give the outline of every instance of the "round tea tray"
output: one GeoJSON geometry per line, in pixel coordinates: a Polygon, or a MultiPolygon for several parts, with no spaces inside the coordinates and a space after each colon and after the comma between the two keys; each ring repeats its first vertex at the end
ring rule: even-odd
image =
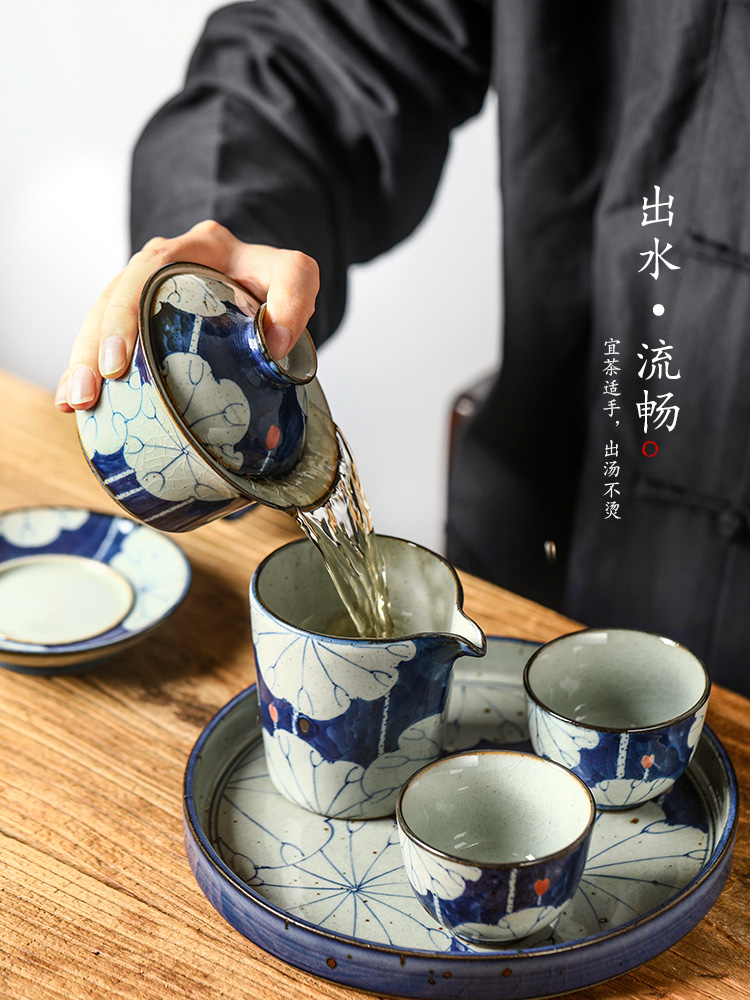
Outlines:
{"type": "MultiPolygon", "coordinates": [[[[577,896],[548,941],[526,948],[498,949],[462,944],[430,919],[414,896],[403,872],[395,822],[390,818],[366,821],[327,820],[289,803],[275,791],[266,770],[255,686],[233,699],[206,727],[190,756],[185,775],[185,838],[188,858],[199,886],[217,911],[245,937],[294,967],[348,986],[390,996],[494,1000],[551,996],[611,979],[669,948],[701,920],[718,896],[730,871],[737,819],[737,787],[731,764],[717,737],[706,728],[687,772],[669,793],[641,807],[598,815],[587,866],[577,896]]],[[[529,746],[521,676],[524,663],[537,644],[494,637],[483,660],[465,658],[456,662],[445,740],[446,751],[482,746],[529,746]]]]}

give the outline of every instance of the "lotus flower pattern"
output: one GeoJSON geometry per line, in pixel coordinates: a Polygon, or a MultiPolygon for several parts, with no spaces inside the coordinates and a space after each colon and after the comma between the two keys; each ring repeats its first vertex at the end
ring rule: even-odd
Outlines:
{"type": "Polygon", "coordinates": [[[350,816],[367,815],[377,803],[392,796],[420,766],[433,760],[439,754],[442,723],[440,715],[422,720],[401,733],[398,749],[380,756],[367,768],[348,760],[328,761],[313,747],[302,738],[284,730],[277,730],[273,737],[264,730],[263,737],[269,773],[279,788],[283,787],[290,799],[303,807],[326,816],[346,815],[350,816]],[[306,789],[314,789],[312,796],[306,789]]]}
{"type": "Polygon", "coordinates": [[[537,906],[518,910],[500,919],[495,925],[473,922],[465,922],[455,926],[454,931],[465,939],[488,942],[494,939],[498,942],[498,947],[507,947],[509,941],[515,940],[519,941],[524,940],[527,947],[531,943],[539,944],[535,937],[538,930],[542,937],[552,938],[554,931],[552,926],[559,918],[562,907],[537,906]]]}
{"type": "Polygon", "coordinates": [[[19,547],[34,548],[46,546],[57,540],[64,530],[78,530],[88,520],[89,514],[86,510],[67,510],[63,508],[34,510],[30,512],[20,511],[7,513],[3,518],[0,534],[11,544],[19,547]]]}
{"type": "Polygon", "coordinates": [[[401,840],[405,866],[409,870],[411,884],[415,891],[421,895],[431,894],[443,900],[454,900],[462,896],[469,881],[475,882],[479,880],[482,873],[480,869],[466,864],[452,864],[448,859],[428,858],[426,854],[415,849],[412,842],[404,835],[401,840]]]}
{"type": "MultiPolygon", "coordinates": [[[[352,937],[352,953],[357,958],[371,941],[398,949],[423,949],[436,952],[435,959],[450,953],[488,955],[487,947],[459,941],[428,916],[411,890],[402,862],[396,827],[392,817],[359,821],[300,814],[299,808],[279,795],[269,779],[255,692],[248,696],[250,727],[246,751],[233,759],[226,783],[217,788],[208,834],[221,860],[246,880],[265,907],[269,905],[309,927],[352,937]]],[[[686,887],[699,886],[722,836],[727,836],[727,816],[716,813],[716,790],[690,777],[677,783],[669,794],[626,812],[604,811],[598,816],[584,876],[572,903],[567,905],[551,940],[564,945],[588,944],[599,936],[637,928],[645,934],[655,931],[649,920],[659,909],[679,900],[686,887]]],[[[473,735],[488,706],[497,720],[512,716],[505,681],[513,666],[511,643],[491,639],[487,660],[475,669],[470,661],[461,662],[447,716],[451,732],[473,735]],[[485,700],[466,696],[465,687],[483,684],[485,700]]],[[[521,691],[522,660],[516,670],[516,688],[521,691]]],[[[530,915],[544,910],[546,893],[530,915]]],[[[504,729],[499,721],[498,744],[504,729]]],[[[728,791],[718,796],[726,804],[728,791]]]]}
{"type": "Polygon", "coordinates": [[[263,674],[265,684],[276,697],[280,691],[298,713],[320,720],[332,719],[346,711],[354,698],[372,701],[384,697],[399,681],[399,665],[415,657],[416,647],[412,640],[381,645],[377,662],[360,660],[350,642],[278,631],[270,629],[253,631],[253,642],[259,662],[264,663],[263,674]],[[291,689],[296,687],[296,696],[290,696],[291,689]]]}
{"type": "Polygon", "coordinates": [[[139,486],[153,496],[174,502],[186,501],[192,499],[216,502],[232,498],[233,494],[219,477],[207,472],[200,458],[187,440],[180,435],[164,415],[157,391],[150,383],[143,380],[135,363],[126,382],[117,380],[105,382],[103,389],[108,405],[92,412],[83,423],[80,436],[88,454],[113,455],[121,450],[124,463],[134,473],[139,486]],[[139,426],[145,420],[146,433],[136,434],[129,424],[137,419],[139,426]]]}
{"type": "Polygon", "coordinates": [[[555,746],[555,759],[574,771],[580,764],[582,751],[596,748],[599,743],[599,736],[596,731],[558,721],[553,730],[550,727],[544,713],[537,705],[530,705],[528,716],[528,722],[532,743],[536,746],[555,746]]]}
{"type": "Polygon", "coordinates": [[[107,405],[87,412],[83,424],[79,426],[82,443],[88,454],[113,455],[123,448],[127,435],[127,423],[135,418],[143,411],[148,418],[155,416],[155,401],[156,395],[149,383],[143,383],[139,370],[133,366],[126,380],[112,380],[104,382],[101,394],[107,405]]]}
{"type": "Polygon", "coordinates": [[[170,394],[175,400],[186,424],[199,440],[204,441],[211,452],[221,461],[238,470],[243,463],[243,455],[232,447],[244,437],[249,427],[251,412],[248,400],[238,385],[228,378],[216,379],[208,362],[199,355],[183,352],[174,352],[165,357],[163,373],[170,394]]]}

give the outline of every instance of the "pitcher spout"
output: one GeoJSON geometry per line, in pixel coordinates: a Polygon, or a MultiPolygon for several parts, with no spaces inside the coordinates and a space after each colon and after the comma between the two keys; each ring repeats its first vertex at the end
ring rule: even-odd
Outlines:
{"type": "Polygon", "coordinates": [[[466,655],[480,657],[485,655],[487,648],[486,636],[480,626],[465,614],[460,608],[456,608],[453,624],[451,631],[457,647],[456,656],[466,655]]]}
{"type": "Polygon", "coordinates": [[[454,567],[441,556],[414,543],[385,536],[377,536],[385,560],[389,595],[392,607],[401,612],[408,609],[407,632],[420,636],[423,642],[431,637],[434,643],[444,648],[443,661],[465,655],[481,657],[485,654],[487,646],[485,635],[479,625],[463,611],[463,591],[460,579],[454,567]]]}

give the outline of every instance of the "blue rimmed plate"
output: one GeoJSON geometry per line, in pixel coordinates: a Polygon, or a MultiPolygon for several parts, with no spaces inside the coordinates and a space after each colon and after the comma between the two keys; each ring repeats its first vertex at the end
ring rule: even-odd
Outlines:
{"type": "Polygon", "coordinates": [[[124,518],[72,507],[33,507],[0,512],[0,665],[15,671],[44,675],[82,671],[142,640],[178,607],[187,592],[191,576],[189,560],[175,542],[153,529],[124,518]]]}
{"type": "MultiPolygon", "coordinates": [[[[429,919],[412,893],[402,867],[394,820],[332,821],[297,808],[274,790],[265,768],[256,690],[253,686],[230,702],[206,727],[190,756],[185,777],[185,838],[188,858],[199,885],[216,910],[248,939],[289,964],[329,980],[383,995],[481,1000],[544,997],[593,985],[633,968],[670,947],[702,919],[720,893],[730,869],[737,822],[737,787],[731,763],[716,736],[706,728],[688,771],[667,795],[629,811],[599,813],[586,870],[577,896],[549,941],[528,948],[494,949],[461,943],[429,919]]],[[[447,752],[481,746],[529,748],[522,683],[523,665],[537,644],[492,637],[486,658],[457,660],[445,739],[447,752]]]]}

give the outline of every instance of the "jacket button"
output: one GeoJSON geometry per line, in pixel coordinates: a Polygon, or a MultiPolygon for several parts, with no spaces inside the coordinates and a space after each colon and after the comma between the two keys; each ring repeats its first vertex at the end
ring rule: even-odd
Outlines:
{"type": "Polygon", "coordinates": [[[744,521],[742,517],[738,512],[731,510],[724,510],[718,516],[718,520],[717,525],[719,533],[727,540],[734,540],[742,534],[744,526],[744,521]]]}

